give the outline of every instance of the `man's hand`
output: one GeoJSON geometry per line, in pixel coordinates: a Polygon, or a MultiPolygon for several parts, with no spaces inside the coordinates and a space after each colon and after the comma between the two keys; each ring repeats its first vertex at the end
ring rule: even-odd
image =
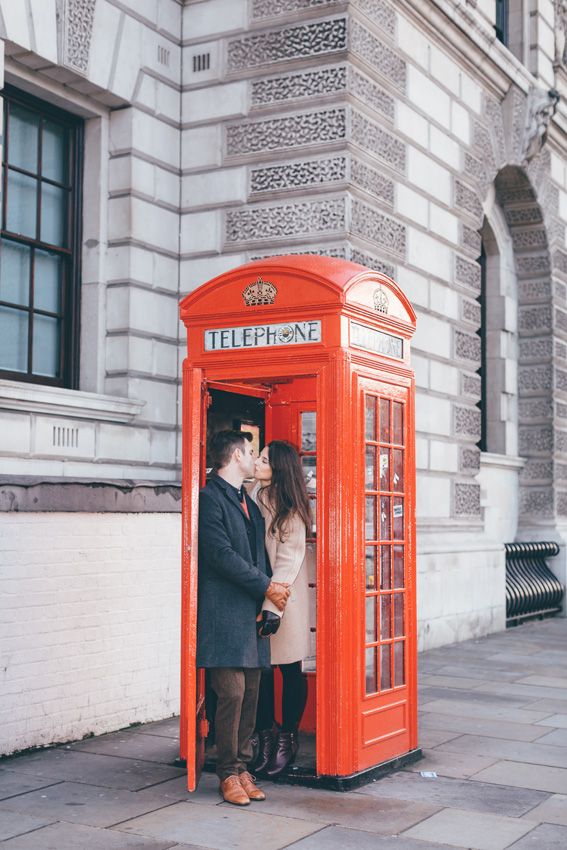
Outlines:
{"type": "Polygon", "coordinates": [[[276,582],[271,582],[266,591],[267,598],[281,611],[283,611],[290,595],[289,584],[287,584],[276,582]]]}

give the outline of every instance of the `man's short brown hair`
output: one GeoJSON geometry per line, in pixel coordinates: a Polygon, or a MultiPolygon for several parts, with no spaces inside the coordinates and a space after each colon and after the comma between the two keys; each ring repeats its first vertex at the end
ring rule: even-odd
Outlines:
{"type": "Polygon", "coordinates": [[[214,434],[210,442],[209,451],[209,455],[215,470],[225,467],[230,461],[233,453],[236,448],[244,449],[245,441],[252,442],[253,436],[250,432],[233,430],[223,430],[214,434]]]}

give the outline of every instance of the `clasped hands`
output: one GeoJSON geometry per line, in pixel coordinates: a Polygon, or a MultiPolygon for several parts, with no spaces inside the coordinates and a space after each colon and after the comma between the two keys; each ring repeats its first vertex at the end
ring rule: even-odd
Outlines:
{"type": "MultiPolygon", "coordinates": [[[[259,637],[268,637],[276,633],[280,625],[281,617],[274,613],[268,610],[264,610],[257,616],[257,631],[259,637]]],[[[266,596],[279,610],[283,612],[290,594],[289,585],[277,582],[271,582],[266,592],[266,596]]]]}

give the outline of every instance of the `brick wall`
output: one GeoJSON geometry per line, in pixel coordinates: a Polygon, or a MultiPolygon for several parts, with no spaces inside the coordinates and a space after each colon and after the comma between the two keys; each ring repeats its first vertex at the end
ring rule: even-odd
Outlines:
{"type": "Polygon", "coordinates": [[[0,513],[0,754],[5,754],[29,747],[46,745],[121,728],[132,723],[161,719],[179,711],[179,562],[180,514],[0,513]]]}

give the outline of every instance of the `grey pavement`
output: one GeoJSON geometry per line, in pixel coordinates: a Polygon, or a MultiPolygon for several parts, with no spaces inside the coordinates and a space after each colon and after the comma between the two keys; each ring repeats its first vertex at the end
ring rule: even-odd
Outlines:
{"type": "Polygon", "coordinates": [[[172,764],[178,753],[178,725],[173,718],[0,761],[0,843],[8,850],[176,850],[206,848],[217,850],[276,850],[287,847],[309,850],[435,850],[458,848],[473,850],[567,850],[567,618],[528,624],[485,639],[429,651],[420,656],[420,739],[424,760],[348,794],[264,783],[268,799],[241,810],[220,801],[216,777],[205,773],[195,794],[186,792],[184,772],[172,764]]]}

